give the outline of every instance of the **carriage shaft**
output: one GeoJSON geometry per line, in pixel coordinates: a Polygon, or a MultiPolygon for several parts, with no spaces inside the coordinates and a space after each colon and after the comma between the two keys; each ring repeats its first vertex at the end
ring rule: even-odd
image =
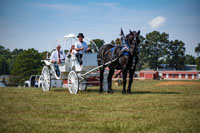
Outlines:
{"type": "Polygon", "coordinates": [[[87,72],[81,75],[84,76],[91,73],[92,72],[106,65],[108,65],[117,60],[118,58],[115,59],[110,61],[104,64],[92,69],[87,72]]]}

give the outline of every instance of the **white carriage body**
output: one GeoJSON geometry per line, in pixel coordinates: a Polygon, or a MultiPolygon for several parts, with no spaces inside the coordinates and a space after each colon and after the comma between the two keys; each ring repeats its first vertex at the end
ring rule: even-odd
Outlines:
{"type": "MultiPolygon", "coordinates": [[[[70,58],[66,57],[64,62],[63,63],[58,65],[61,73],[61,77],[56,77],[58,76],[54,75],[56,79],[67,79],[68,73],[73,70],[80,73],[83,73],[98,66],[97,61],[97,55],[98,49],[95,43],[90,40],[91,39],[85,38],[84,40],[90,47],[92,52],[90,53],[83,53],[83,57],[82,58],[83,63],[81,66],[80,64],[77,60],[75,55],[71,55],[71,57],[70,58]]],[[[51,49],[55,48],[57,44],[60,44],[62,50],[64,54],[65,50],[69,51],[71,47],[78,39],[74,34],[69,34],[64,36],[63,40],[57,40],[51,49]]],[[[46,65],[51,67],[51,70],[54,70],[54,64],[50,63],[50,60],[48,59],[46,60],[44,60],[44,61],[46,65]]]]}
{"type": "Polygon", "coordinates": [[[96,59],[97,55],[96,53],[84,53],[82,58],[83,62],[83,63],[81,66],[79,63],[76,59],[77,58],[73,55],[69,58],[71,59],[67,58],[65,59],[65,63],[61,64],[59,64],[60,71],[63,72],[69,72],[71,71],[73,67],[75,67],[75,71],[80,72],[84,72],[88,70],[92,69],[98,66],[97,61],[96,59]]]}
{"type": "MultiPolygon", "coordinates": [[[[55,69],[54,64],[51,63],[47,52],[47,59],[42,61],[46,64],[46,67],[44,67],[42,72],[44,81],[45,81],[45,79],[47,84],[51,84],[50,82],[51,78],[56,79],[68,80],[69,83],[69,79],[70,75],[74,76],[76,77],[77,75],[79,82],[75,84],[78,84],[78,90],[83,90],[86,88],[85,85],[87,81],[84,79],[86,79],[91,76],[99,76],[99,73],[93,73],[91,74],[87,72],[92,69],[94,69],[98,67],[97,60],[97,55],[98,49],[95,43],[89,39],[85,37],[84,40],[88,45],[88,46],[91,50],[91,52],[89,53],[83,53],[83,57],[82,58],[83,63],[81,66],[80,64],[76,58],[77,57],[73,54],[69,57],[65,56],[65,60],[62,64],[58,64],[58,65],[60,72],[60,76],[58,77],[55,71],[55,69]],[[45,74],[49,74],[51,76],[45,76],[45,74]],[[81,76],[81,74],[84,74],[84,76],[81,76]],[[87,73],[88,74],[85,74],[83,73],[87,73]],[[44,71],[44,75],[43,73],[44,71]]],[[[61,46],[62,52],[66,54],[66,49],[68,53],[71,47],[78,39],[74,34],[67,34],[69,35],[65,35],[61,40],[57,40],[51,47],[51,54],[55,49],[58,44],[62,45],[61,46]]],[[[105,80],[104,85],[105,91],[107,88],[107,80],[103,79],[105,80]]],[[[76,91],[74,92],[70,90],[70,86],[68,86],[70,93],[72,93],[76,94],[78,92],[76,91]]],[[[43,89],[44,91],[48,91],[44,86],[43,89]]],[[[50,88],[49,85],[47,85],[43,83],[43,85],[44,85],[50,88]]],[[[74,86],[75,82],[73,81],[74,83],[70,84],[74,86]]],[[[106,78],[108,77],[106,76],[105,76],[106,78]]],[[[76,79],[71,79],[74,80],[76,79]]]]}

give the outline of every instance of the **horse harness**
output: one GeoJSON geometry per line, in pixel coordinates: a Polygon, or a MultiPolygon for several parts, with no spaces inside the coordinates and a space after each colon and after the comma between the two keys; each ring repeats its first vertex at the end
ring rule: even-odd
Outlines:
{"type": "MultiPolygon", "coordinates": [[[[106,55],[111,52],[112,53],[111,62],[114,62],[120,58],[121,56],[126,55],[130,55],[129,48],[125,47],[126,46],[116,45],[112,45],[115,46],[111,48],[105,52],[104,56],[105,58],[105,54],[106,55]],[[116,54],[116,51],[119,47],[120,48],[122,52],[117,58],[116,54]]],[[[102,63],[100,64],[104,64],[107,62],[104,62],[104,59],[102,59],[98,58],[98,60],[102,63]]]]}
{"type": "MultiPolygon", "coordinates": [[[[122,56],[125,55],[129,55],[127,56],[131,55],[130,50],[129,51],[130,47],[125,39],[121,38],[121,45],[112,45],[115,47],[110,48],[112,49],[107,50],[105,54],[104,53],[104,58],[106,54],[107,55],[110,51],[112,54],[111,62],[115,62],[117,60],[122,56]],[[117,58],[116,55],[116,51],[119,47],[121,49],[121,53],[117,58]]],[[[136,53],[137,54],[139,54],[140,50],[141,49],[137,48],[136,53]]],[[[97,60],[101,61],[102,64],[105,64],[104,60],[100,59],[97,60]]],[[[135,62],[135,55],[133,58],[133,62],[135,62]]]]}

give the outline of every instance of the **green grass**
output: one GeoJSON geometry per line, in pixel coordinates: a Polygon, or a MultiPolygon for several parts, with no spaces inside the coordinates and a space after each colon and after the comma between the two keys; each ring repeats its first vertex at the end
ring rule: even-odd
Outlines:
{"type": "MultiPolygon", "coordinates": [[[[113,86],[114,94],[109,94],[105,93],[101,94],[98,93],[98,87],[93,87],[84,92],[80,92],[76,95],[69,94],[68,90],[62,88],[58,89],[53,89],[49,92],[42,92],[42,89],[38,88],[0,88],[0,132],[69,132],[136,132],[155,132],[159,133],[168,132],[183,132],[187,133],[192,132],[200,133],[200,86],[196,85],[190,86],[155,86],[158,83],[167,81],[151,81],[147,80],[145,81],[134,81],[132,89],[134,94],[124,95],[121,94],[121,90],[122,86],[113,86]]],[[[188,81],[191,82],[200,82],[200,81],[188,81]]]]}

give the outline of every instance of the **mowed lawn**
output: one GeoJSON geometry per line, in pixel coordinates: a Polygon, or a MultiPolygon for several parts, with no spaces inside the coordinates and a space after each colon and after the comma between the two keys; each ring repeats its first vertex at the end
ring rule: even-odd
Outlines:
{"type": "MultiPolygon", "coordinates": [[[[169,82],[167,81],[157,81],[148,80],[144,81],[134,81],[132,88],[133,94],[122,95],[121,92],[122,86],[113,85],[114,93],[110,94],[105,93],[101,94],[98,93],[98,87],[89,87],[87,91],[80,92],[76,95],[70,95],[67,89],[59,88],[52,89],[50,92],[44,92],[39,88],[0,88],[0,132],[66,132],[70,133],[71,132],[106,132],[145,132],[143,133],[152,132],[162,133],[165,132],[169,133],[173,132],[198,133],[200,132],[200,85],[195,84],[193,85],[179,85],[159,86],[156,84],[163,82],[169,82]]],[[[193,82],[200,83],[200,81],[180,81],[183,82],[193,82]]]]}

